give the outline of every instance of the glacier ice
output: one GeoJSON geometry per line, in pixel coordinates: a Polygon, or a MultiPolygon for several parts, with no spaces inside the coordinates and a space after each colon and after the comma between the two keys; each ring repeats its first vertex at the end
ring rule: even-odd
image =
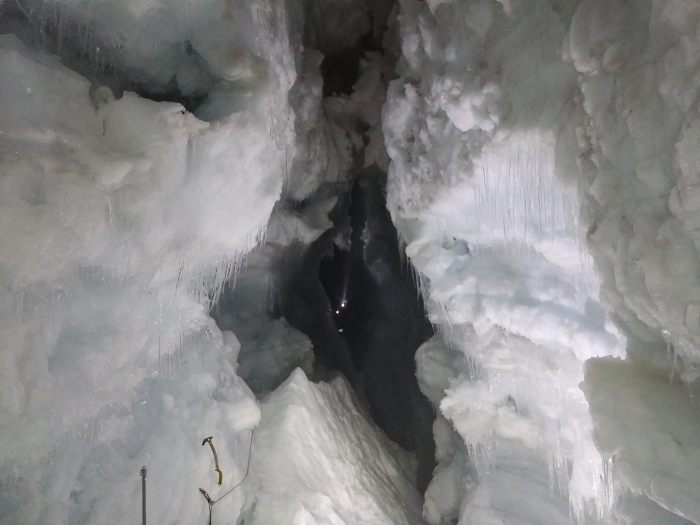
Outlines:
{"type": "MultiPolygon", "coordinates": [[[[1,520],[19,523],[132,523],[139,503],[134,477],[141,464],[148,464],[151,474],[151,501],[169,502],[151,507],[152,522],[193,523],[205,515],[196,487],[209,470],[198,444],[205,432],[227,437],[216,444],[232,472],[238,467],[229,458],[241,456],[247,445],[244,431],[258,423],[261,414],[254,396],[236,373],[238,348],[235,338],[223,336],[208,314],[209,304],[264,229],[281,189],[293,118],[286,99],[295,75],[293,44],[277,38],[268,49],[254,49],[270,72],[268,82],[259,82],[234,113],[207,124],[174,103],[158,103],[127,92],[117,99],[104,95],[97,110],[93,104],[90,81],[43,52],[31,50],[11,35],[0,36],[0,128],[2,155],[0,241],[0,333],[3,340],[0,405],[3,445],[0,455],[1,520]],[[269,108],[276,107],[279,121],[273,129],[269,108]]],[[[244,34],[216,41],[221,54],[246,47],[244,34]]],[[[124,48],[123,68],[136,67],[143,56],[124,48]]],[[[145,35],[146,17],[130,29],[135,35],[145,35]]],[[[233,513],[242,502],[233,498],[225,503],[233,513]]],[[[222,26],[207,23],[210,38],[222,26]]],[[[269,5],[270,11],[280,16],[284,6],[269,5]]],[[[129,11],[124,2],[112,8],[129,11]]],[[[65,5],[66,13],[78,5],[65,5]]]]}
{"type": "MultiPolygon", "coordinates": [[[[400,1],[399,29],[401,44],[400,77],[390,86],[382,124],[390,157],[388,205],[423,287],[431,320],[440,327],[442,341],[417,352],[420,383],[464,441],[477,472],[478,483],[463,482],[459,523],[560,522],[641,518],[626,495],[639,493],[680,516],[693,517],[693,504],[680,493],[644,488],[637,477],[614,467],[617,457],[634,455],[633,438],[614,430],[603,404],[589,404],[583,394],[609,389],[608,403],[626,391],[610,375],[603,383],[584,366],[593,358],[623,357],[677,370],[682,380],[693,381],[696,362],[694,336],[697,257],[693,243],[693,189],[687,178],[693,158],[688,148],[695,116],[687,104],[693,99],[689,53],[698,44],[687,30],[697,20],[698,8],[682,2],[611,3],[602,1],[564,2],[400,1]],[[552,488],[531,494],[542,501],[541,512],[500,491],[523,494],[539,483],[552,488]],[[502,475],[515,460],[522,467],[507,485],[502,475]],[[562,506],[572,511],[547,514],[546,509],[562,506]]],[[[455,503],[444,504],[429,487],[424,515],[432,524],[456,516],[455,503]]],[[[677,404],[679,421],[694,418],[692,404],[677,404]]],[[[651,479],[666,460],[654,465],[634,459],[651,479]]],[[[437,468],[453,469],[455,454],[449,454],[437,468]]],[[[463,464],[462,479],[476,478],[463,464]]],[[[630,365],[641,376],[652,372],[630,365]]]]}
{"type": "Polygon", "coordinates": [[[644,494],[660,506],[693,522],[700,522],[700,505],[697,496],[699,490],[700,426],[698,419],[697,386],[686,387],[678,382],[669,382],[666,375],[657,370],[640,370],[639,364],[613,359],[593,359],[586,364],[584,390],[596,423],[595,432],[597,444],[601,451],[611,457],[611,468],[633,493],[644,494]],[[692,413],[697,417],[686,417],[692,413]]]}
{"type": "Polygon", "coordinates": [[[699,6],[689,0],[427,0],[204,0],[197,2],[146,0],[0,0],[0,507],[2,523],[133,523],[139,511],[139,466],[148,464],[151,523],[204,523],[208,513],[197,486],[218,498],[244,475],[252,428],[255,432],[250,477],[216,506],[216,519],[245,523],[416,524],[700,523],[697,383],[700,363],[698,95],[699,6]],[[416,352],[417,385],[434,406],[435,470],[423,500],[414,487],[415,461],[378,431],[344,378],[315,383],[312,341],[283,318],[269,315],[269,301],[301,253],[332,226],[327,216],[337,203],[323,185],[340,187],[371,165],[388,171],[387,203],[437,333],[416,352]],[[356,58],[358,77],[341,92],[324,95],[324,57],[356,58]],[[213,433],[225,475],[225,486],[216,487],[202,438],[213,433]]]}
{"type": "Polygon", "coordinates": [[[247,255],[245,268],[225,288],[212,313],[220,329],[233,331],[242,345],[238,357],[238,372],[241,377],[260,398],[282,384],[294,369],[299,368],[309,376],[314,370],[314,354],[310,337],[292,326],[284,317],[273,315],[284,277],[277,274],[282,265],[287,273],[291,272],[285,263],[293,254],[309,245],[333,225],[327,216],[336,203],[337,197],[319,198],[302,210],[291,210],[280,201],[275,207],[267,224],[265,240],[247,255]]]}

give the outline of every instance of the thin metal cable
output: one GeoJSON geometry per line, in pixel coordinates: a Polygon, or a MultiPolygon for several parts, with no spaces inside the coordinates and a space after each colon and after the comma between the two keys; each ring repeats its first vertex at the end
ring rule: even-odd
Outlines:
{"type": "Polygon", "coordinates": [[[235,485],[224,494],[215,500],[214,500],[212,505],[218,502],[227,496],[242,484],[247,478],[249,473],[251,461],[254,436],[255,429],[251,429],[251,435],[249,447],[249,452],[247,464],[245,473],[242,479],[235,485]]]}

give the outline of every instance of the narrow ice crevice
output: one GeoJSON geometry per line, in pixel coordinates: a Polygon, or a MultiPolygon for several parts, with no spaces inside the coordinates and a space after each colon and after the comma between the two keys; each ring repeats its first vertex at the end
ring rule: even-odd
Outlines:
{"type": "MultiPolygon", "coordinates": [[[[0,0],[0,417],[0,521],[11,523],[132,523],[140,511],[138,470],[149,468],[149,523],[207,523],[208,509],[198,487],[218,499],[214,518],[259,523],[401,524],[628,523],[700,524],[697,395],[700,335],[697,63],[700,6],[683,0],[607,1],[379,0],[147,1],[0,0]],[[437,332],[416,351],[418,387],[437,410],[432,430],[437,463],[423,500],[414,486],[416,459],[387,440],[371,420],[389,404],[365,359],[379,344],[345,356],[348,381],[321,377],[319,343],[295,328],[293,287],[279,277],[301,270],[312,250],[335,243],[333,215],[351,178],[375,165],[388,172],[387,205],[437,332]],[[241,295],[213,322],[209,309],[233,274],[241,295]],[[200,443],[213,434],[225,482],[217,484],[211,455],[200,443]],[[228,493],[245,475],[252,429],[256,427],[251,472],[243,485],[228,493]]],[[[426,429],[388,422],[398,442],[426,429]]],[[[314,269],[315,300],[327,307],[314,269]]],[[[374,278],[384,270],[381,257],[369,272],[374,278]]]]}
{"type": "Polygon", "coordinates": [[[418,462],[417,485],[420,490],[424,489],[431,475],[434,455],[431,432],[433,413],[426,398],[419,391],[415,375],[414,351],[433,333],[409,270],[400,259],[395,231],[384,206],[383,175],[377,170],[370,170],[355,180],[334,212],[335,226],[315,242],[295,265],[286,267],[287,273],[281,283],[280,312],[297,328],[305,332],[313,342],[316,359],[316,377],[325,377],[336,371],[343,374],[365,402],[376,424],[393,440],[407,450],[415,453],[418,462]]]}
{"type": "MultiPolygon", "coordinates": [[[[245,270],[237,277],[235,287],[226,290],[213,313],[221,329],[235,331],[241,345],[238,371],[261,400],[262,418],[255,435],[250,476],[239,492],[245,499],[241,516],[245,523],[320,523],[348,524],[357,522],[411,524],[421,523],[422,497],[416,489],[417,468],[416,457],[389,440],[373,418],[360,379],[361,371],[354,369],[348,343],[339,331],[328,309],[330,305],[319,278],[318,265],[338,230],[325,216],[329,213],[338,221],[337,198],[320,196],[292,209],[278,205],[271,218],[265,243],[250,253],[245,270]],[[340,352],[347,352],[348,368],[338,367],[340,352]],[[347,379],[337,371],[344,370],[347,379]]],[[[396,396],[410,396],[411,391],[403,383],[416,380],[411,367],[393,370],[392,389],[384,403],[396,402],[396,396]]],[[[411,419],[411,397],[407,398],[404,412],[396,415],[388,422],[413,441],[420,427],[411,419]]],[[[412,351],[404,344],[394,349],[375,345],[371,352],[396,360],[396,353],[412,351]]],[[[361,293],[354,278],[349,293],[349,308],[362,308],[361,293]]],[[[430,442],[430,409],[422,434],[430,442]]],[[[367,362],[365,368],[381,374],[382,369],[367,362]]],[[[331,190],[344,196],[348,186],[331,190]]],[[[412,352],[403,357],[412,365],[412,352]]],[[[415,395],[421,396],[414,384],[415,395]]]]}
{"type": "MultiPolygon", "coordinates": [[[[422,522],[422,499],[419,491],[425,488],[433,469],[432,410],[416,384],[414,354],[419,344],[432,334],[410,272],[401,259],[395,231],[384,205],[384,175],[375,167],[350,171],[351,164],[374,164],[384,159],[375,153],[381,134],[378,126],[385,79],[386,60],[374,45],[367,51],[368,36],[347,54],[361,75],[348,86],[349,95],[336,91],[322,100],[322,110],[306,98],[298,129],[317,147],[321,158],[346,166],[339,183],[336,169],[318,173],[323,183],[308,176],[290,182],[271,219],[265,244],[251,253],[247,267],[213,312],[221,329],[233,330],[241,340],[240,371],[262,401],[262,422],[256,434],[254,458],[242,518],[247,523],[273,522],[412,524],[422,522]],[[350,154],[349,161],[336,158],[338,140],[350,154]]],[[[324,83],[343,83],[312,49],[306,49],[303,75],[295,93],[321,97],[318,74],[325,74],[324,83]]]]}
{"type": "MultiPolygon", "coordinates": [[[[261,477],[277,464],[264,462],[289,447],[275,439],[276,412],[294,411],[293,401],[312,402],[309,425],[302,417],[284,432],[291,440],[317,425],[316,437],[329,442],[310,445],[322,455],[287,457],[289,468],[272,470],[303,478],[287,488],[305,499],[304,481],[314,478],[320,495],[309,508],[323,523],[329,501],[349,523],[357,523],[358,501],[372,502],[375,523],[419,523],[421,496],[414,488],[415,462],[378,432],[341,380],[317,387],[296,375],[262,409],[274,416],[261,421],[261,405],[239,375],[255,379],[260,367],[232,332],[220,330],[208,313],[225,281],[239,273],[247,257],[254,271],[258,254],[249,252],[263,237],[282,246],[311,242],[329,226],[326,217],[338,197],[321,193],[320,182],[344,182],[360,150],[369,162],[380,160],[382,137],[377,126],[383,88],[381,57],[376,54],[359,63],[363,89],[323,104],[319,53],[300,56],[303,14],[296,2],[225,2],[211,0],[195,7],[185,2],[145,8],[140,2],[93,2],[89,11],[71,2],[21,2],[27,17],[3,11],[2,28],[21,34],[24,44],[14,36],[0,36],[1,183],[0,334],[3,339],[1,395],[0,521],[24,523],[131,523],[140,510],[138,471],[148,466],[148,520],[152,523],[206,523],[208,508],[198,488],[219,499],[244,476],[252,428],[260,424],[259,443],[253,442],[254,471],[244,485],[216,504],[215,516],[248,516],[279,479],[261,477]],[[198,105],[194,116],[179,104],[188,86],[211,102],[209,118],[198,105]],[[210,453],[200,443],[213,435],[224,481],[217,485],[210,453]],[[151,99],[123,89],[139,84],[151,99]],[[336,470],[345,477],[313,477],[336,470]],[[340,456],[345,459],[328,466],[327,458],[340,456]],[[66,41],[61,39],[61,23],[67,23],[66,41]],[[311,460],[299,470],[293,460],[311,460]],[[269,220],[280,194],[285,196],[269,220]]],[[[309,341],[280,320],[265,335],[288,343],[295,336],[302,359],[279,367],[281,376],[268,383],[250,383],[258,390],[271,389],[294,365],[308,366],[309,341]]],[[[241,329],[240,338],[246,345],[251,334],[241,329]]]]}

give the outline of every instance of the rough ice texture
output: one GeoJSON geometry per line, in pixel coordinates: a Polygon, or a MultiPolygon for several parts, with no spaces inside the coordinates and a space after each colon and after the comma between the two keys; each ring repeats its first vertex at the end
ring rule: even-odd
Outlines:
{"type": "MultiPolygon", "coordinates": [[[[138,471],[143,463],[149,467],[149,523],[193,523],[205,520],[206,507],[196,489],[211,479],[210,455],[200,445],[202,438],[212,434],[228,481],[240,474],[248,436],[240,432],[257,424],[261,415],[254,397],[236,373],[239,345],[233,334],[222,334],[208,315],[209,303],[262,233],[282,187],[293,127],[293,115],[286,102],[297,68],[287,25],[293,17],[280,2],[259,2],[254,10],[245,3],[209,2],[199,10],[186,3],[96,2],[82,20],[96,40],[113,31],[126,37],[119,64],[157,83],[168,80],[183,64],[163,59],[180,22],[187,21],[193,44],[211,71],[236,93],[225,90],[207,109],[209,122],[203,122],[174,103],[150,101],[128,92],[116,101],[106,89],[91,99],[89,82],[44,53],[31,51],[12,36],[0,36],[0,337],[3,349],[0,355],[0,521],[10,523],[134,523],[140,510],[138,471]],[[255,62],[255,75],[244,78],[247,65],[255,62]]],[[[67,17],[81,14],[80,5],[70,2],[55,5],[67,17]]],[[[242,501],[232,496],[221,507],[234,515],[242,501]]]]}
{"type": "MultiPolygon", "coordinates": [[[[203,0],[196,3],[162,0],[97,0],[87,5],[83,0],[26,0],[22,2],[2,5],[3,14],[14,15],[27,25],[26,31],[17,31],[28,35],[40,44],[54,49],[69,59],[71,65],[93,74],[126,79],[157,94],[177,90],[184,95],[204,95],[214,93],[213,97],[225,104],[239,105],[240,101],[225,100],[234,92],[244,95],[241,89],[262,81],[275,83],[287,90],[295,78],[294,55],[289,51],[299,45],[303,28],[301,10],[297,2],[272,2],[265,0],[253,3],[242,1],[203,0]]],[[[281,111],[284,118],[284,107],[276,106],[281,111]]],[[[276,118],[275,111],[268,118],[276,118]]]]}
{"type": "Polygon", "coordinates": [[[325,119],[322,101],[322,82],[320,67],[323,57],[320,52],[306,48],[301,66],[298,80],[291,93],[291,100],[297,116],[295,128],[297,139],[294,158],[292,160],[290,173],[284,188],[286,197],[294,200],[301,201],[313,195],[322,181],[334,182],[343,179],[350,167],[350,159],[343,143],[335,140],[333,125],[325,119]]]}
{"type": "Polygon", "coordinates": [[[275,303],[279,293],[280,281],[286,274],[290,257],[299,257],[307,246],[334,224],[326,217],[336,202],[336,197],[316,199],[300,210],[290,210],[280,201],[276,206],[267,225],[265,242],[251,251],[246,259],[246,266],[225,289],[214,310],[218,326],[235,332],[241,344],[238,362],[240,375],[259,397],[271,392],[285,380],[296,367],[300,368],[308,375],[312,373],[314,358],[311,341],[305,334],[289,325],[283,317],[275,317],[275,303]]]}
{"type": "MultiPolygon", "coordinates": [[[[618,3],[595,0],[579,2],[464,0],[432,1],[400,0],[399,22],[401,47],[400,78],[391,84],[384,112],[384,133],[391,162],[387,203],[423,287],[431,320],[439,326],[440,337],[416,355],[421,385],[463,440],[479,476],[477,486],[458,446],[441,457],[434,483],[442,487],[447,474],[462,485],[460,501],[445,500],[438,490],[428,489],[424,515],[432,524],[459,517],[461,523],[516,523],[518,519],[548,523],[628,517],[642,523],[657,504],[681,516],[696,516],[689,498],[672,490],[653,488],[638,479],[658,479],[657,471],[672,468],[673,454],[648,463],[635,455],[632,443],[626,457],[639,470],[609,469],[618,452],[608,444],[621,437],[600,403],[588,404],[579,385],[584,379],[584,363],[591,358],[624,355],[664,368],[676,368],[682,379],[693,380],[698,359],[698,261],[695,243],[697,213],[692,200],[697,168],[696,66],[698,6],[683,1],[618,3]],[[526,506],[516,495],[530,492],[542,505],[526,506]],[[505,483],[502,473],[518,462],[523,467],[505,483]],[[643,495],[635,501],[626,491],[643,495]],[[458,364],[456,374],[446,363],[458,364]]],[[[677,422],[697,417],[690,402],[675,406],[677,422]]],[[[695,477],[697,457],[690,453],[680,477],[695,477]]],[[[629,415],[634,435],[645,434],[644,426],[629,415]]],[[[617,403],[615,382],[607,387],[607,402],[617,403]]],[[[599,384],[590,373],[583,388],[589,393],[599,384]]],[[[643,376],[649,369],[635,366],[630,373],[643,376]]],[[[436,444],[446,436],[436,428],[436,444]]],[[[619,418],[627,415],[620,401],[619,418]]]]}
{"type": "Polygon", "coordinates": [[[340,377],[327,383],[311,384],[301,370],[296,370],[262,405],[262,422],[255,435],[255,449],[265,451],[253,457],[251,480],[247,485],[248,501],[244,510],[247,523],[263,525],[274,524],[307,525],[383,525],[387,524],[410,525],[420,523],[421,498],[412,485],[413,472],[405,454],[388,440],[371,422],[368,415],[360,408],[347,382],[340,377]]]}
{"type": "Polygon", "coordinates": [[[670,511],[698,523],[697,487],[700,476],[697,430],[690,430],[697,418],[696,386],[679,383],[697,381],[700,362],[700,332],[698,300],[700,296],[697,226],[698,151],[697,132],[700,119],[695,102],[699,92],[697,56],[700,48],[697,32],[700,8],[696,3],[659,1],[630,6],[586,1],[576,11],[565,48],[579,74],[584,115],[577,137],[589,244],[601,274],[605,301],[628,336],[630,364],[596,360],[587,366],[585,387],[595,426],[596,443],[610,461],[621,484],[670,511]]]}
{"type": "Polygon", "coordinates": [[[584,389],[596,421],[595,436],[600,450],[612,458],[611,467],[616,475],[635,493],[644,494],[664,508],[696,523],[700,523],[700,502],[697,496],[700,491],[700,420],[698,416],[698,388],[684,386],[680,381],[670,382],[667,375],[659,371],[641,369],[639,364],[613,359],[594,359],[587,362],[584,389]],[[692,413],[696,417],[686,417],[692,413]]]}
{"type": "Polygon", "coordinates": [[[700,43],[695,32],[700,15],[700,8],[692,3],[674,1],[670,2],[649,2],[639,6],[608,5],[604,2],[586,2],[576,11],[565,49],[580,75],[581,102],[585,115],[577,132],[591,249],[599,265],[608,303],[633,340],[630,350],[642,357],[666,365],[666,352],[658,352],[658,347],[665,343],[671,344],[680,361],[673,364],[687,381],[697,379],[700,360],[700,268],[698,264],[698,167],[697,134],[700,121],[695,101],[700,89],[696,56],[700,43]]]}

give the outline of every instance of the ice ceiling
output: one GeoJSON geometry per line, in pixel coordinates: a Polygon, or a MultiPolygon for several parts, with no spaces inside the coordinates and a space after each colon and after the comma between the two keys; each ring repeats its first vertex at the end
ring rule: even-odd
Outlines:
{"type": "Polygon", "coordinates": [[[210,513],[199,487],[216,499],[211,523],[245,525],[399,525],[700,524],[700,3],[685,0],[0,0],[0,524],[133,524],[141,518],[141,465],[148,466],[148,523],[206,524],[210,513]],[[321,270],[339,252],[350,254],[359,273],[351,294],[332,292],[345,270],[321,270]],[[218,486],[211,453],[201,444],[213,435],[224,481],[218,486]],[[352,313],[340,320],[332,315],[350,297],[352,313]]]}

